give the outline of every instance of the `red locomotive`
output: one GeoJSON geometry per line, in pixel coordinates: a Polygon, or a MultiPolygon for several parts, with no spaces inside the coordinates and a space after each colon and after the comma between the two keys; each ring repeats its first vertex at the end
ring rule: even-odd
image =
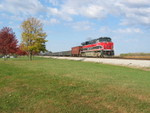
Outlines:
{"type": "Polygon", "coordinates": [[[83,46],[73,47],[71,52],[72,56],[85,56],[100,57],[113,56],[114,54],[113,45],[113,41],[112,43],[111,38],[107,37],[100,37],[100,38],[88,41],[81,43],[82,45],[83,46]]]}
{"type": "Polygon", "coordinates": [[[113,56],[114,54],[113,46],[114,46],[113,42],[112,42],[110,37],[100,37],[100,38],[88,41],[81,43],[82,46],[72,47],[71,51],[66,51],[51,53],[51,55],[56,56],[81,56],[85,57],[89,56],[94,57],[104,57],[113,56]]]}

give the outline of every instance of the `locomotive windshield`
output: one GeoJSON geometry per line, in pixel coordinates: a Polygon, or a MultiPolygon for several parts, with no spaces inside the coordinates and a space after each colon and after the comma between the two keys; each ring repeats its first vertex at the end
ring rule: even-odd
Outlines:
{"type": "Polygon", "coordinates": [[[92,41],[87,41],[80,44],[85,45],[95,44],[96,42],[96,40],[90,40],[92,41]]]}
{"type": "Polygon", "coordinates": [[[111,38],[99,38],[99,42],[111,42],[111,38]]]}

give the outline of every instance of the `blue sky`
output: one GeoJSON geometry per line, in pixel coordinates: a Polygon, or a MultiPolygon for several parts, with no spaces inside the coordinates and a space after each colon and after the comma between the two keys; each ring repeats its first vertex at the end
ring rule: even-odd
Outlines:
{"type": "Polygon", "coordinates": [[[94,39],[102,36],[106,36],[111,37],[115,45],[114,49],[116,54],[124,53],[141,52],[150,53],[150,0],[0,0],[0,29],[4,27],[11,27],[16,34],[18,40],[21,41],[21,30],[20,26],[22,22],[26,19],[30,17],[34,17],[40,19],[44,25],[43,27],[48,36],[47,37],[48,42],[46,44],[46,48],[50,51],[56,52],[57,51],[61,51],[70,50],[71,47],[75,46],[79,46],[81,43],[90,39],[94,39]]]}

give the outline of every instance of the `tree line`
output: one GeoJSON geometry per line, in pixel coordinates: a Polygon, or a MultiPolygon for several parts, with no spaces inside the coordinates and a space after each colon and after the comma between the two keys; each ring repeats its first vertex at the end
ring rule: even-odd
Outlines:
{"type": "Polygon", "coordinates": [[[0,55],[3,56],[4,60],[6,60],[8,55],[28,55],[30,61],[31,60],[33,59],[33,55],[38,54],[38,53],[47,51],[46,48],[45,43],[47,42],[46,37],[47,36],[46,32],[43,31],[43,25],[40,20],[37,19],[33,17],[26,19],[21,25],[21,31],[22,29],[21,38],[21,42],[22,43],[18,44],[18,41],[16,37],[15,32],[13,32],[12,28],[7,27],[3,27],[0,31],[0,55]]]}

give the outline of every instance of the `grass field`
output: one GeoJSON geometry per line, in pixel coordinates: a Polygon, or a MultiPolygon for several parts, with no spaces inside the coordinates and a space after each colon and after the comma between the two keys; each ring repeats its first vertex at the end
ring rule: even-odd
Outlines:
{"type": "Polygon", "coordinates": [[[128,53],[124,54],[120,54],[120,57],[125,58],[131,58],[144,59],[148,59],[149,61],[150,57],[150,53],[128,53]]]}
{"type": "Polygon", "coordinates": [[[16,59],[9,59],[8,61],[4,61],[0,58],[0,113],[150,113],[150,71],[145,71],[143,70],[124,67],[95,63],[75,61],[52,59],[40,58],[36,58],[32,61],[28,61],[27,58],[18,58],[16,59]]]}

